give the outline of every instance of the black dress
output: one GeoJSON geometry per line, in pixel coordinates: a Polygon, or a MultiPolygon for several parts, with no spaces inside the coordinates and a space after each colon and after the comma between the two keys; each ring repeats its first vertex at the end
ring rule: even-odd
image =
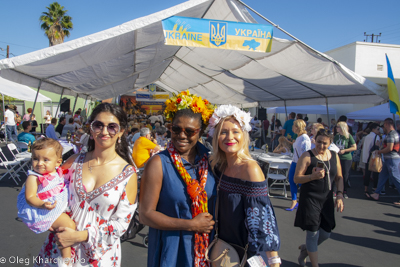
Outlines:
{"type": "MultiPolygon", "coordinates": [[[[327,232],[331,232],[335,227],[333,191],[329,189],[327,170],[330,166],[330,178],[331,188],[333,188],[332,184],[337,174],[337,157],[335,152],[328,150],[331,154],[331,158],[329,161],[325,161],[325,169],[326,173],[324,178],[319,180],[315,180],[301,185],[300,193],[299,204],[296,214],[295,222],[294,226],[299,227],[303,230],[308,230],[313,232],[317,231],[321,228],[327,232]]],[[[308,152],[311,157],[311,162],[306,171],[305,175],[312,174],[312,169],[317,166],[318,159],[317,159],[310,149],[308,152]]]]}

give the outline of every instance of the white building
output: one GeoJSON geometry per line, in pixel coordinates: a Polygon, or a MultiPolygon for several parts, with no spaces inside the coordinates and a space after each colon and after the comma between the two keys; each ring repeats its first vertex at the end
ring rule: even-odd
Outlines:
{"type": "MultiPolygon", "coordinates": [[[[389,58],[396,84],[400,86],[400,45],[396,45],[379,43],[355,42],[326,52],[324,52],[351,70],[361,75],[379,85],[387,86],[387,66],[385,53],[389,58]]],[[[399,86],[397,86],[398,90],[399,86]]]]}
{"type": "MultiPolygon", "coordinates": [[[[385,44],[381,43],[356,42],[325,52],[325,53],[351,70],[363,76],[373,82],[384,87],[387,87],[387,66],[385,54],[388,56],[397,87],[398,91],[400,88],[400,45],[385,44]]],[[[351,112],[374,106],[379,103],[372,104],[368,104],[340,105],[330,105],[331,107],[337,109],[337,116],[351,112]]]]}

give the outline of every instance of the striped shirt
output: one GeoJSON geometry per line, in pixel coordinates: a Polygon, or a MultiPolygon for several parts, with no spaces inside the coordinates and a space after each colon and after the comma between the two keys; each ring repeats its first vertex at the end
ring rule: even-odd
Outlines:
{"type": "Polygon", "coordinates": [[[383,148],[386,148],[388,144],[389,143],[393,143],[393,150],[388,153],[384,154],[383,154],[385,159],[387,159],[400,158],[399,152],[400,148],[399,136],[397,132],[394,130],[393,130],[389,132],[383,142],[383,148]]]}

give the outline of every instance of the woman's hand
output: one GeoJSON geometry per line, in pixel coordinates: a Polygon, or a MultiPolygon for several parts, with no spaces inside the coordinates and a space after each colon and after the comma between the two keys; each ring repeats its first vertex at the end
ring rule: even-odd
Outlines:
{"type": "Polygon", "coordinates": [[[213,217],[211,214],[207,213],[200,213],[202,214],[198,214],[195,218],[191,219],[191,231],[195,232],[206,233],[210,233],[213,229],[215,222],[213,219],[213,217]]]}
{"type": "Polygon", "coordinates": [[[345,153],[345,151],[341,149],[341,150],[337,153],[341,155],[345,153]]]}
{"type": "Polygon", "coordinates": [[[59,227],[55,236],[57,245],[59,249],[70,247],[75,244],[78,243],[83,242],[80,239],[79,231],[77,231],[67,227],[59,227]]]}
{"type": "Polygon", "coordinates": [[[343,196],[339,196],[339,195],[336,197],[335,206],[337,208],[337,212],[342,212],[344,209],[343,196]]]}
{"type": "Polygon", "coordinates": [[[312,180],[319,180],[324,178],[325,176],[325,169],[321,168],[314,167],[312,170],[312,172],[311,176],[312,180]]]}

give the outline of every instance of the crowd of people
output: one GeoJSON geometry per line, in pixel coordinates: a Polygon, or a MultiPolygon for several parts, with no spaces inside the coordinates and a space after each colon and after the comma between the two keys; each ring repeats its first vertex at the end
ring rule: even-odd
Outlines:
{"type": "MultiPolygon", "coordinates": [[[[294,225],[306,232],[304,244],[299,244],[298,265],[305,266],[308,257],[313,267],[318,266],[318,246],[328,239],[335,226],[334,210],[342,213],[350,184],[349,175],[356,151],[360,150],[359,166],[363,165],[365,173],[365,194],[367,198],[378,200],[389,176],[400,191],[399,154],[399,136],[395,130],[393,120],[385,119],[383,126],[386,136],[381,139],[380,124],[372,123],[360,132],[353,133],[343,116],[328,126],[321,122],[311,123],[300,114],[291,113],[284,125],[273,116],[271,122],[262,123],[248,113],[230,105],[214,106],[207,101],[185,91],[167,100],[164,113],[126,115],[121,106],[105,103],[99,104],[85,122],[78,114],[51,119],[44,138],[32,142],[32,170],[25,185],[18,198],[19,216],[29,228],[36,232],[51,231],[38,255],[45,263],[36,266],[87,266],[121,266],[120,237],[127,231],[135,210],[139,209],[141,223],[149,226],[148,266],[219,266],[234,258],[238,258],[241,266],[249,266],[247,258],[275,267],[280,266],[281,260],[278,254],[281,243],[277,218],[268,195],[268,183],[260,166],[252,157],[249,150],[251,135],[261,127],[271,134],[271,147],[274,152],[294,156],[288,172],[292,201],[287,211],[296,211],[294,225]],[[58,142],[53,141],[65,135],[65,131],[77,134],[76,142],[84,149],[61,164],[58,142]],[[370,172],[367,167],[372,153],[384,154],[383,172],[370,172]],[[373,177],[373,194],[369,190],[369,180],[373,177]],[[140,191],[138,195],[138,172],[141,172],[140,191]],[[227,248],[219,253],[220,247],[227,248]]],[[[30,140],[31,123],[25,120],[21,140],[30,140]]]]}

